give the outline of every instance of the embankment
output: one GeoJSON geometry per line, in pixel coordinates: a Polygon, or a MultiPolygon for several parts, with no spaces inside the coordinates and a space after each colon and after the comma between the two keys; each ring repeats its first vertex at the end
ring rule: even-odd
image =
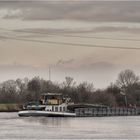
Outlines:
{"type": "Polygon", "coordinates": [[[0,104],[0,112],[16,112],[22,109],[22,105],[13,103],[6,103],[4,104],[0,104]]]}

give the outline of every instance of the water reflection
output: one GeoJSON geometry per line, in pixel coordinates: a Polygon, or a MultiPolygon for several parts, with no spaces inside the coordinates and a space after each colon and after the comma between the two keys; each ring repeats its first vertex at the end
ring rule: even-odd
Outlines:
{"type": "Polygon", "coordinates": [[[36,140],[45,139],[97,139],[108,140],[108,139],[112,140],[117,139],[117,140],[124,139],[128,140],[129,139],[140,139],[140,132],[139,134],[140,126],[140,117],[138,116],[122,117],[104,117],[78,118],[70,118],[40,117],[19,117],[18,118],[17,113],[0,113],[0,139],[4,139],[11,140],[11,139],[18,140],[22,139],[26,140],[31,139],[38,139],[36,140]]]}
{"type": "Polygon", "coordinates": [[[35,123],[40,123],[42,125],[48,125],[57,126],[55,127],[60,126],[58,127],[62,126],[67,125],[67,126],[71,124],[68,123],[70,122],[70,118],[56,117],[28,117],[26,118],[21,118],[24,122],[35,123]]]}

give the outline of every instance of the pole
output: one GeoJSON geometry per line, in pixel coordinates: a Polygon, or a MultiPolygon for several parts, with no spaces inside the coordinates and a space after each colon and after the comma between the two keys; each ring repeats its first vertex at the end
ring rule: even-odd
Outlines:
{"type": "Polygon", "coordinates": [[[124,97],[125,99],[125,104],[127,108],[127,103],[128,105],[127,100],[126,93],[124,97]]]}
{"type": "Polygon", "coordinates": [[[49,81],[51,81],[51,70],[49,66],[49,81]]]}
{"type": "Polygon", "coordinates": [[[125,107],[126,106],[127,108],[128,103],[126,94],[126,90],[124,89],[119,93],[124,96],[125,107]]]}

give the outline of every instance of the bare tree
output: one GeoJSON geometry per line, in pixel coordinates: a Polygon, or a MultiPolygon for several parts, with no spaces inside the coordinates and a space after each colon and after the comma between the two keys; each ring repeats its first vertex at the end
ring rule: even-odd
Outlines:
{"type": "Polygon", "coordinates": [[[79,102],[84,102],[82,103],[87,102],[89,102],[91,99],[90,100],[91,96],[92,92],[93,94],[94,88],[93,83],[82,82],[84,83],[80,83],[77,87],[78,93],[79,102]]]}
{"type": "Polygon", "coordinates": [[[133,85],[139,82],[139,78],[132,70],[126,69],[128,70],[121,71],[118,76],[118,78],[116,82],[116,85],[120,88],[128,88],[128,87],[133,85]]]}
{"type": "Polygon", "coordinates": [[[138,84],[139,84],[139,76],[137,76],[132,70],[126,69],[128,70],[125,70],[119,73],[118,78],[116,82],[116,84],[120,89],[120,94],[124,96],[124,100],[126,108],[128,105],[128,104],[133,103],[135,103],[134,99],[133,95],[134,97],[135,90],[134,86],[138,84]]]}
{"type": "Polygon", "coordinates": [[[72,77],[65,77],[65,81],[63,82],[63,86],[69,88],[72,86],[75,86],[76,83],[72,77]]]}
{"type": "Polygon", "coordinates": [[[28,86],[28,90],[34,93],[34,97],[36,101],[38,101],[40,94],[41,87],[40,82],[40,78],[38,77],[34,77],[30,82],[29,80],[28,86]]]}
{"type": "Polygon", "coordinates": [[[18,100],[17,87],[16,82],[13,80],[9,80],[4,82],[1,84],[0,92],[1,90],[1,102],[6,102],[10,103],[15,102],[18,100]]]}

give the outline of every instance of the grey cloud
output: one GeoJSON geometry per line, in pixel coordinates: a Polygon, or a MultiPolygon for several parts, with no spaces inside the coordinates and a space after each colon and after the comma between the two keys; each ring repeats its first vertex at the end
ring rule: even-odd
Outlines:
{"type": "Polygon", "coordinates": [[[13,10],[8,10],[7,12],[3,17],[3,19],[15,19],[20,18],[23,14],[21,10],[19,9],[11,9],[13,10]]]}
{"type": "Polygon", "coordinates": [[[10,64],[0,64],[0,77],[1,77],[0,81],[3,81],[9,79],[23,78],[26,77],[30,78],[35,76],[39,76],[44,77],[46,76],[47,68],[37,67],[31,65],[27,65],[21,64],[14,62],[16,63],[10,64]]]}
{"type": "Polygon", "coordinates": [[[49,29],[43,28],[30,28],[14,30],[10,30],[15,34],[18,35],[18,32],[20,37],[24,37],[30,39],[28,38],[41,37],[46,37],[48,38],[54,36],[73,38],[93,39],[110,40],[133,41],[140,41],[139,39],[135,39],[118,37],[117,38],[111,37],[100,37],[88,35],[88,36],[83,33],[92,33],[109,32],[124,32],[134,34],[140,34],[140,28],[136,28],[122,27],[113,27],[105,26],[101,26],[101,27],[82,29],[84,28],[79,28],[74,30],[70,29],[59,29],[47,28],[49,29]],[[77,35],[77,33],[79,34],[80,32],[80,35],[77,35]]]}
{"type": "Polygon", "coordinates": [[[68,65],[73,63],[74,61],[74,59],[65,60],[59,59],[61,60],[57,60],[59,61],[55,64],[58,65],[68,65]]]}
{"type": "Polygon", "coordinates": [[[86,64],[82,64],[77,68],[80,69],[94,71],[105,71],[110,70],[108,71],[113,70],[117,67],[113,64],[108,62],[100,61],[102,62],[93,62],[89,63],[87,62],[86,64]]]}
{"type": "Polygon", "coordinates": [[[95,62],[91,61],[90,63],[83,63],[80,65],[75,65],[75,67],[71,66],[73,67],[57,66],[55,67],[55,71],[57,71],[60,76],[61,74],[61,78],[66,76],[70,76],[77,80],[78,82],[83,81],[93,82],[96,88],[97,87],[103,87],[108,86],[110,82],[114,82],[116,77],[117,77],[117,74],[121,71],[120,66],[107,62],[104,61],[100,62],[95,62]]]}
{"type": "MultiPolygon", "coordinates": [[[[56,67],[52,67],[52,79],[56,81],[63,81],[66,76],[70,76],[74,78],[78,82],[85,80],[89,81],[93,81],[95,84],[95,86],[97,86],[103,87],[107,84],[112,81],[112,76],[114,73],[115,72],[109,69],[111,65],[106,63],[107,62],[99,62],[98,64],[96,63],[95,65],[93,64],[90,65],[85,67],[83,64],[82,69],[80,67],[69,69],[71,68],[61,67],[57,65],[56,67]],[[108,67],[108,69],[102,69],[106,67],[108,67]],[[92,69],[87,69],[90,67],[92,67],[92,69]],[[96,66],[96,70],[95,68],[96,66]]],[[[3,81],[10,79],[14,79],[27,77],[30,78],[34,76],[39,76],[47,79],[48,78],[47,67],[46,69],[33,67],[34,66],[23,65],[17,64],[13,64],[15,65],[0,65],[0,75],[1,77],[0,82],[3,81]]],[[[62,61],[67,61],[66,64],[69,61],[74,61],[72,60],[64,60],[62,61]]]]}
{"type": "Polygon", "coordinates": [[[53,20],[68,19],[73,20],[92,21],[109,21],[128,22],[140,22],[140,3],[139,1],[131,2],[133,1],[123,2],[110,2],[106,1],[98,2],[71,2],[68,3],[64,2],[47,2],[41,1],[43,2],[16,2],[18,3],[10,2],[0,2],[1,8],[5,8],[13,10],[20,9],[21,11],[19,15],[9,14],[4,16],[4,18],[20,18],[24,20],[53,20]]]}
{"type": "Polygon", "coordinates": [[[132,34],[138,33],[139,35],[140,31],[140,28],[136,27],[138,28],[133,27],[129,28],[131,27],[122,27],[124,26],[120,27],[106,26],[100,26],[102,27],[88,28],[79,28],[72,30],[74,29],[62,29],[46,28],[48,29],[44,28],[33,28],[23,29],[13,30],[16,32],[37,34],[39,35],[40,34],[49,35],[53,34],[51,35],[61,35],[65,34],[65,35],[66,36],[76,37],[73,35],[71,35],[69,34],[79,33],[91,33],[106,32],[121,32],[134,33],[132,34]],[[68,34],[70,35],[66,35],[67,34],[68,34]]]}
{"type": "Polygon", "coordinates": [[[1,63],[0,68],[0,72],[5,72],[5,70],[10,71],[8,72],[13,71],[14,71],[18,70],[23,72],[27,71],[26,72],[29,70],[37,70],[37,68],[32,66],[19,64],[15,62],[16,63],[9,65],[11,64],[7,65],[9,64],[2,65],[1,63]]]}
{"type": "Polygon", "coordinates": [[[4,36],[0,35],[0,40],[5,40],[7,38],[4,36]]]}
{"type": "Polygon", "coordinates": [[[58,61],[56,66],[57,68],[61,68],[67,70],[71,70],[86,71],[98,71],[96,72],[100,71],[115,70],[116,68],[115,64],[108,62],[105,61],[93,62],[92,58],[88,59],[90,60],[86,60],[86,62],[82,62],[85,60],[81,60],[77,61],[73,59],[67,60],[60,60],[58,61]]]}

